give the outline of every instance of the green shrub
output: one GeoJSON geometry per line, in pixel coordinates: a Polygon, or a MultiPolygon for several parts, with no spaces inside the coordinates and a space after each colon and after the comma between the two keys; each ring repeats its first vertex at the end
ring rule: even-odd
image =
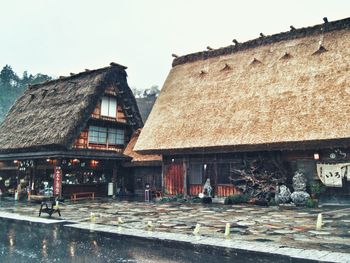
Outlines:
{"type": "Polygon", "coordinates": [[[193,197],[190,201],[193,203],[201,203],[202,201],[202,199],[197,196],[193,197]]]}
{"type": "Polygon", "coordinates": [[[309,198],[306,203],[306,205],[305,203],[306,207],[310,208],[314,208],[318,207],[318,202],[316,200],[309,198]]]}
{"type": "Polygon", "coordinates": [[[249,195],[243,194],[245,195],[235,194],[237,195],[232,195],[225,198],[224,203],[225,204],[237,204],[246,203],[248,202],[250,198],[249,195]]]}
{"type": "Polygon", "coordinates": [[[165,196],[161,198],[160,202],[185,202],[186,200],[185,198],[184,200],[184,195],[182,194],[175,194],[177,195],[169,196],[165,196]]]}
{"type": "Polygon", "coordinates": [[[277,204],[274,198],[271,198],[269,202],[268,203],[269,206],[277,206],[277,204]]]}
{"type": "Polygon", "coordinates": [[[315,181],[310,184],[310,190],[311,194],[313,194],[318,197],[318,196],[326,191],[326,188],[324,184],[319,181],[315,181]]]}
{"type": "Polygon", "coordinates": [[[184,197],[184,195],[182,194],[178,194],[174,195],[174,198],[179,199],[183,199],[184,197]]]}

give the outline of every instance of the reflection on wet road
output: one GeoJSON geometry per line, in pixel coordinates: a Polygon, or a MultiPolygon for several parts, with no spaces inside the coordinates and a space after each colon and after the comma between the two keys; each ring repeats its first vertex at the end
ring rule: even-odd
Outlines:
{"type": "Polygon", "coordinates": [[[183,247],[179,248],[173,245],[160,245],[155,242],[147,242],[136,239],[103,236],[94,232],[84,232],[68,228],[58,224],[48,225],[0,219],[0,229],[1,233],[0,246],[1,263],[9,263],[24,262],[28,263],[37,262],[92,262],[96,263],[115,262],[159,262],[163,263],[180,262],[231,262],[228,257],[221,255],[216,255],[215,251],[197,251],[192,248],[187,249],[183,247]]]}

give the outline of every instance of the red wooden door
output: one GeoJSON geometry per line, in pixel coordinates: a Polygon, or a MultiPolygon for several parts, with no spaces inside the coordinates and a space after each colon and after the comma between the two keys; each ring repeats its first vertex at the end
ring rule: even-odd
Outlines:
{"type": "Polygon", "coordinates": [[[167,193],[171,195],[179,194],[183,194],[184,192],[184,183],[183,168],[182,164],[169,164],[171,165],[167,165],[164,180],[165,187],[166,193],[167,193]]]}

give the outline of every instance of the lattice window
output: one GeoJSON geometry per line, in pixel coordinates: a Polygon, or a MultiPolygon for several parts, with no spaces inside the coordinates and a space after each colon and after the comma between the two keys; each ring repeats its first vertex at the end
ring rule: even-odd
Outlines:
{"type": "Polygon", "coordinates": [[[108,142],[109,144],[118,145],[124,145],[124,139],[125,133],[123,129],[115,129],[109,128],[108,131],[108,142]]]}
{"type": "Polygon", "coordinates": [[[107,128],[103,127],[94,126],[90,126],[89,129],[89,134],[88,139],[90,144],[91,143],[106,144],[107,138],[107,128]]]}

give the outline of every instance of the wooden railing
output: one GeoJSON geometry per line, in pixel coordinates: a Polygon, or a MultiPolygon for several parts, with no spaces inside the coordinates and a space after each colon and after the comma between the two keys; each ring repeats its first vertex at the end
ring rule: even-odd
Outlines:
{"type": "Polygon", "coordinates": [[[199,184],[190,184],[189,187],[189,195],[194,196],[198,196],[199,193],[202,193],[203,189],[203,185],[199,184]]]}
{"type": "Polygon", "coordinates": [[[238,193],[238,192],[234,186],[235,185],[218,185],[216,188],[216,196],[221,197],[229,196],[238,193]]]}
{"type": "Polygon", "coordinates": [[[87,147],[89,149],[106,150],[115,151],[121,153],[123,152],[123,148],[116,146],[112,145],[108,145],[108,146],[105,144],[95,144],[89,143],[87,147]]]}
{"type": "MultiPolygon", "coordinates": [[[[231,195],[238,194],[238,192],[234,186],[232,185],[217,185],[216,189],[215,190],[215,196],[220,197],[225,197],[231,195]]],[[[190,184],[188,194],[192,196],[198,196],[198,194],[203,192],[203,185],[199,184],[190,184]]]]}
{"type": "Polygon", "coordinates": [[[118,111],[118,116],[117,118],[105,116],[98,114],[94,114],[94,113],[90,116],[94,119],[100,120],[104,120],[116,122],[127,123],[126,117],[124,115],[120,116],[121,115],[118,111]]]}

